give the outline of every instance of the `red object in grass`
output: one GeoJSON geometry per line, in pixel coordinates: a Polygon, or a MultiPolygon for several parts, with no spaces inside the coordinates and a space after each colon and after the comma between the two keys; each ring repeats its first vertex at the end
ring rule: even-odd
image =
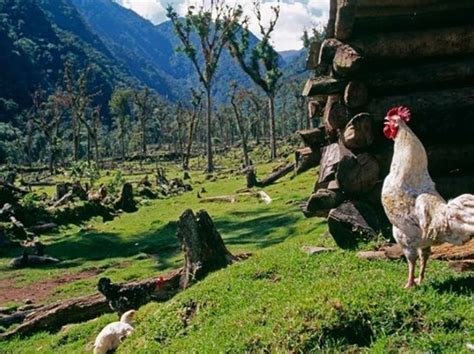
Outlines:
{"type": "Polygon", "coordinates": [[[156,285],[158,289],[162,289],[163,287],[164,280],[163,276],[160,276],[157,281],[156,285]]]}

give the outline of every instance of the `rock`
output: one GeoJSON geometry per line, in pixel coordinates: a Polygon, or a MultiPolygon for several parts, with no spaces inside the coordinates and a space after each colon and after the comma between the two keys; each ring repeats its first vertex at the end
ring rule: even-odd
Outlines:
{"type": "Polygon", "coordinates": [[[388,258],[384,251],[360,251],[362,252],[358,252],[357,255],[360,259],[361,258],[369,260],[373,260],[388,259],[388,258]]]}
{"type": "Polygon", "coordinates": [[[157,198],[157,194],[156,193],[152,191],[152,189],[146,186],[141,186],[143,187],[139,187],[138,192],[137,190],[138,195],[144,197],[148,199],[155,199],[157,198]]]}

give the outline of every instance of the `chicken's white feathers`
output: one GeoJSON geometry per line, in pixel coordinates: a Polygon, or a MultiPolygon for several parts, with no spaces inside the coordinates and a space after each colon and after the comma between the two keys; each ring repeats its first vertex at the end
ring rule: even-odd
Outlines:
{"type": "Polygon", "coordinates": [[[104,327],[97,337],[95,341],[94,348],[94,354],[101,354],[106,353],[110,350],[116,349],[127,336],[131,335],[134,329],[130,324],[136,312],[137,311],[132,310],[122,314],[120,322],[113,322],[104,327]]]}

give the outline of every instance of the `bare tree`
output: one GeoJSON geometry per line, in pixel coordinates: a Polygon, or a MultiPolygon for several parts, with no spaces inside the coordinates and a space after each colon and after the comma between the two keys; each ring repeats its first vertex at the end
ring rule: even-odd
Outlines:
{"type": "Polygon", "coordinates": [[[188,139],[186,149],[186,154],[184,158],[183,165],[183,170],[189,170],[189,162],[191,154],[192,146],[194,140],[195,130],[196,130],[198,121],[202,111],[202,92],[197,91],[192,89],[192,110],[188,128],[188,139]]]}
{"type": "Polygon", "coordinates": [[[142,158],[146,157],[147,153],[147,134],[146,134],[149,121],[153,118],[154,104],[154,100],[149,89],[146,88],[141,90],[133,92],[132,96],[135,109],[136,116],[138,120],[140,127],[141,153],[142,158]]]}
{"type": "Polygon", "coordinates": [[[238,86],[236,82],[232,82],[229,96],[232,107],[241,139],[241,144],[244,157],[244,163],[245,167],[250,166],[250,160],[248,150],[248,136],[247,125],[244,119],[243,115],[242,108],[247,97],[245,91],[238,91],[238,86]]]}
{"type": "Polygon", "coordinates": [[[254,10],[258,24],[261,36],[261,40],[255,47],[251,47],[250,42],[250,31],[248,28],[248,21],[244,20],[242,23],[242,31],[233,34],[228,43],[232,55],[251,79],[257,85],[264,91],[268,98],[268,102],[271,158],[273,159],[277,157],[275,116],[275,99],[276,93],[279,87],[278,83],[283,74],[279,68],[279,56],[270,42],[271,35],[274,30],[278,20],[280,12],[280,5],[271,7],[273,15],[267,27],[262,23],[262,15],[259,1],[254,1],[254,10]]]}
{"type": "Polygon", "coordinates": [[[184,19],[180,19],[171,5],[167,10],[167,16],[171,21],[182,45],[182,50],[192,62],[197,72],[199,78],[205,88],[207,101],[207,172],[213,172],[214,168],[213,162],[212,141],[212,104],[211,91],[214,77],[223,48],[226,46],[229,40],[239,29],[239,22],[242,16],[242,9],[240,5],[234,7],[230,7],[225,4],[224,0],[211,0],[209,7],[201,6],[197,8],[194,6],[189,6],[184,19]],[[193,34],[197,34],[199,41],[200,55],[198,55],[198,50],[192,39],[193,34]]]}
{"type": "Polygon", "coordinates": [[[48,166],[50,174],[54,174],[55,166],[55,158],[57,150],[59,126],[66,112],[68,105],[68,100],[64,93],[59,89],[52,95],[47,98],[45,91],[40,88],[35,91],[32,97],[33,102],[33,106],[29,113],[29,117],[32,123],[36,125],[42,132],[46,140],[48,147],[48,166]]]}

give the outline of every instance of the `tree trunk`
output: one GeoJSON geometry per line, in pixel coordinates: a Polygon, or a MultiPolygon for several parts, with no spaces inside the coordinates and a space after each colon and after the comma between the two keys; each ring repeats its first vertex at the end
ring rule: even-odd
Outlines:
{"type": "Polygon", "coordinates": [[[191,154],[192,146],[194,138],[195,124],[197,113],[193,113],[191,121],[189,126],[188,141],[186,150],[186,154],[183,167],[184,171],[189,170],[189,162],[191,154]]]}
{"type": "Polygon", "coordinates": [[[147,154],[146,135],[146,128],[145,119],[143,116],[141,120],[140,119],[141,131],[141,142],[142,158],[145,158],[147,154]]]}
{"type": "Polygon", "coordinates": [[[125,136],[123,132],[120,135],[121,145],[121,149],[122,161],[124,161],[126,160],[126,156],[125,141],[125,136]]]}
{"type": "Polygon", "coordinates": [[[183,274],[180,281],[180,287],[184,289],[188,287],[196,280],[200,279],[209,272],[225,267],[230,264],[234,263],[237,259],[227,250],[221,237],[208,213],[202,209],[195,215],[191,209],[187,209],[182,214],[178,222],[177,236],[183,247],[185,255],[185,265],[183,274]]]}
{"type": "Polygon", "coordinates": [[[274,97],[273,95],[269,95],[268,99],[269,113],[269,119],[270,141],[271,158],[272,160],[276,158],[277,157],[276,136],[275,118],[274,101],[274,97]]]}
{"type": "Polygon", "coordinates": [[[205,172],[210,173],[214,172],[213,158],[212,141],[212,103],[211,92],[210,87],[206,87],[207,101],[207,117],[206,121],[207,127],[207,168],[205,172]]]}

